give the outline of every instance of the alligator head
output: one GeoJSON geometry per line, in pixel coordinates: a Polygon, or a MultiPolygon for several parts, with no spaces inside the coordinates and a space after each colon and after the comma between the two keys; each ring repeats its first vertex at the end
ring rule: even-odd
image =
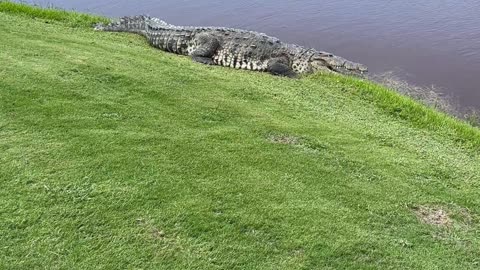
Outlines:
{"type": "Polygon", "coordinates": [[[327,70],[337,72],[346,75],[361,75],[368,72],[368,68],[364,65],[357,63],[349,61],[345,59],[326,52],[317,52],[311,56],[309,62],[310,68],[313,72],[323,70],[327,70]]]}

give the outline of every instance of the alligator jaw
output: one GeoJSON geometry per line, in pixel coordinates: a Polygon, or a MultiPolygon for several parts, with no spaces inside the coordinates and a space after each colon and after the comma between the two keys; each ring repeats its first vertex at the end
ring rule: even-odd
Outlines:
{"type": "Polygon", "coordinates": [[[361,76],[367,73],[368,71],[367,67],[361,64],[351,62],[349,62],[354,64],[355,65],[345,64],[349,66],[348,67],[344,66],[329,66],[328,68],[333,71],[341,74],[346,75],[361,76]]]}
{"type": "Polygon", "coordinates": [[[313,56],[310,60],[313,71],[327,68],[329,70],[346,75],[361,75],[368,72],[368,68],[364,65],[350,61],[338,56],[329,53],[323,52],[319,52],[313,56]]]}

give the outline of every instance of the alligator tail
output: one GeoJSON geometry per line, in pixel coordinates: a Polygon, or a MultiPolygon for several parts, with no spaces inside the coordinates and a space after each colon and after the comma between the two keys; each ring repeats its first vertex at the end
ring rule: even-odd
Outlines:
{"type": "Polygon", "coordinates": [[[122,32],[128,32],[135,33],[143,35],[147,35],[147,30],[148,22],[152,19],[147,16],[142,15],[140,16],[126,17],[122,17],[119,21],[113,22],[107,25],[100,23],[95,26],[95,30],[101,31],[122,32]]]}

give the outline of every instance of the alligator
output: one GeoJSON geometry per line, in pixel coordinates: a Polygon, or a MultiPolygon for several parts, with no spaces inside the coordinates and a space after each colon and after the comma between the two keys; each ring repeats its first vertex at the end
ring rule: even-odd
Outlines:
{"type": "Polygon", "coordinates": [[[95,30],[104,31],[137,33],[146,37],[150,45],[161,50],[182,55],[190,56],[194,61],[209,65],[217,65],[240,69],[268,72],[274,75],[292,77],[296,77],[301,74],[307,74],[319,71],[331,71],[347,75],[360,75],[368,71],[366,66],[352,62],[330,53],[282,42],[278,39],[262,33],[244,30],[220,27],[205,27],[177,26],[169,24],[157,18],[141,15],[139,16],[124,17],[117,21],[107,24],[96,24],[95,30]]]}

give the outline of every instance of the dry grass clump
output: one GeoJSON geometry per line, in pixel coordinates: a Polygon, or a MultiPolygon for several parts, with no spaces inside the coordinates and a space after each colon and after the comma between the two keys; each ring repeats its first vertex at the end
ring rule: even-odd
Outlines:
{"type": "Polygon", "coordinates": [[[300,139],[297,137],[289,135],[281,134],[274,134],[269,136],[269,140],[274,143],[283,144],[293,145],[297,145],[300,143],[300,139]]]}
{"type": "Polygon", "coordinates": [[[474,217],[468,209],[455,205],[420,205],[413,208],[412,210],[420,221],[425,224],[431,225],[443,228],[451,228],[455,227],[459,228],[468,229],[474,225],[474,217]]]}
{"type": "Polygon", "coordinates": [[[424,206],[420,206],[416,208],[415,207],[414,211],[419,220],[426,224],[444,227],[450,227],[453,223],[452,219],[451,219],[449,214],[446,210],[439,207],[424,206]]]}

